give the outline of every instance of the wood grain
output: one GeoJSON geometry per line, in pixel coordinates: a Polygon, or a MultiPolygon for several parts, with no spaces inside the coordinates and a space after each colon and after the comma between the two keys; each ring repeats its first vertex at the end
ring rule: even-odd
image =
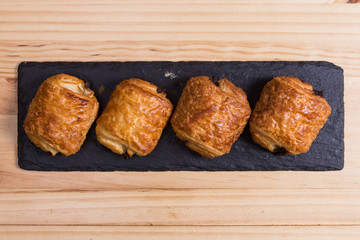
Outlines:
{"type": "Polygon", "coordinates": [[[216,1],[183,0],[165,1],[161,0],[105,1],[90,0],[84,1],[69,0],[57,1],[34,0],[30,2],[26,0],[7,1],[0,0],[0,228],[0,239],[137,239],[145,237],[151,239],[236,239],[240,236],[249,239],[302,239],[306,238],[327,239],[360,239],[360,163],[359,159],[360,111],[360,6],[359,1],[337,0],[236,0],[216,1]],[[16,155],[17,67],[21,61],[130,61],[181,60],[236,60],[240,61],[263,60],[323,60],[332,62],[344,68],[345,85],[345,169],[337,172],[146,172],[142,173],[116,172],[46,172],[24,171],[18,168],[16,155]],[[139,225],[165,225],[161,227],[148,227],[139,225]]]}
{"type": "Polygon", "coordinates": [[[108,191],[54,190],[1,190],[0,195],[0,224],[49,224],[64,225],[68,224],[75,225],[327,225],[328,223],[346,225],[360,224],[360,190],[337,190],[319,189],[311,190],[307,189],[292,191],[288,189],[271,189],[267,190],[247,189],[176,189],[151,190],[143,189],[108,191]]]}
{"type": "Polygon", "coordinates": [[[119,239],[136,240],[140,239],[157,240],[176,240],[180,239],[197,240],[202,240],[217,239],[226,240],[244,238],[251,240],[277,240],[280,238],[286,240],[300,240],[307,239],[328,240],[330,239],[335,240],[339,239],[358,240],[360,236],[360,226],[262,226],[200,226],[168,226],[164,227],[160,226],[73,226],[0,226],[0,238],[8,240],[56,240],[60,239],[83,240],[115,240],[119,239]]]}

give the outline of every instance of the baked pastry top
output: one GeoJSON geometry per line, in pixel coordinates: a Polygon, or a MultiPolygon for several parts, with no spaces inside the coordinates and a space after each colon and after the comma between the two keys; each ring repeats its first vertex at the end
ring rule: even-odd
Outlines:
{"type": "Polygon", "coordinates": [[[70,75],[64,74],[57,74],[47,79],[42,83],[37,92],[29,107],[28,113],[24,122],[23,127],[31,142],[43,150],[50,152],[54,157],[59,151],[66,156],[76,153],[79,150],[85,139],[88,131],[97,116],[99,105],[93,91],[86,87],[84,81],[70,75]]]}
{"type": "Polygon", "coordinates": [[[295,77],[285,76],[279,76],[274,78],[266,84],[261,94],[260,98],[256,104],[249,122],[251,135],[254,141],[270,151],[275,152],[293,154],[298,154],[307,152],[331,113],[331,108],[324,97],[317,95],[310,84],[306,83],[295,77]]]}
{"type": "Polygon", "coordinates": [[[134,154],[141,156],[145,156],[153,151],[172,112],[173,107],[170,101],[166,98],[166,94],[157,92],[157,86],[141,79],[133,78],[132,79],[124,80],[119,83],[112,94],[106,108],[98,119],[96,129],[97,138],[99,142],[111,150],[116,153],[122,154],[126,152],[130,157],[134,154]]]}
{"type": "Polygon", "coordinates": [[[225,78],[218,81],[219,86],[216,86],[209,77],[205,76],[191,77],[186,84],[172,118],[171,123],[177,137],[181,139],[191,149],[197,152],[204,157],[211,158],[225,154],[230,152],[232,145],[243,131],[246,124],[250,116],[251,110],[245,93],[241,88],[237,87],[225,78]]]}

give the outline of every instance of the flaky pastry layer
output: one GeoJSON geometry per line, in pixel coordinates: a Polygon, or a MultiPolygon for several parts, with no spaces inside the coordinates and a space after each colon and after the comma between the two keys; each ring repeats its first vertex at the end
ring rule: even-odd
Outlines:
{"type": "Polygon", "coordinates": [[[331,108],[324,97],[316,95],[311,85],[302,81],[296,77],[284,76],[280,76],[274,78],[266,84],[261,94],[260,98],[256,104],[249,122],[252,137],[255,142],[272,152],[276,152],[292,154],[298,154],[307,152],[331,113],[331,108]]]}
{"type": "Polygon", "coordinates": [[[88,131],[90,127],[96,118],[99,106],[98,102],[94,95],[94,92],[86,87],[84,81],[67,74],[57,74],[47,79],[42,83],[30,105],[29,110],[23,125],[24,129],[30,140],[38,147],[45,151],[50,152],[53,156],[60,152],[67,156],[75,153],[79,150],[85,139],[88,131]]]}
{"type": "Polygon", "coordinates": [[[211,158],[225,154],[230,152],[231,147],[243,131],[246,124],[250,116],[251,110],[245,92],[226,79],[226,78],[219,80],[219,86],[216,86],[208,76],[199,76],[192,78],[187,82],[171,120],[172,126],[177,136],[191,149],[197,152],[204,157],[211,158]]]}
{"type": "Polygon", "coordinates": [[[97,138],[99,142],[114,152],[120,154],[126,153],[130,156],[136,154],[140,156],[144,156],[152,152],[159,140],[163,130],[167,123],[172,111],[172,103],[166,98],[166,94],[157,92],[157,86],[141,79],[131,78],[120,82],[116,87],[104,111],[98,119],[96,130],[97,138]]]}

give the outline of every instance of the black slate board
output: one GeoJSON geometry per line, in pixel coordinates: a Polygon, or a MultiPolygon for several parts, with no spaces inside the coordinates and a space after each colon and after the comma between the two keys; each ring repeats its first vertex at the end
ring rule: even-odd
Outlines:
{"type": "Polygon", "coordinates": [[[18,70],[18,164],[23,169],[29,170],[52,171],[175,171],[183,170],[192,171],[236,171],[259,170],[284,170],[315,171],[342,170],[344,163],[344,132],[343,71],[340,67],[328,62],[285,62],[276,62],[25,62],[20,64],[18,70]],[[175,107],[186,82],[191,76],[205,75],[220,78],[226,77],[246,92],[252,109],[258,99],[264,85],[275,76],[284,75],[295,76],[313,85],[315,89],[322,91],[332,108],[332,114],[314,142],[309,152],[305,154],[280,156],[271,153],[252,142],[248,127],[233,146],[230,154],[212,159],[206,159],[189,150],[185,145],[179,143],[170,125],[166,127],[156,148],[152,153],[144,157],[135,156],[127,161],[120,155],[114,154],[97,142],[93,124],[80,151],[74,155],[66,157],[60,154],[52,157],[34,146],[27,137],[22,127],[29,105],[41,83],[47,78],[57,73],[67,73],[89,81],[100,104],[100,114],[103,110],[109,98],[117,83],[124,79],[135,77],[149,80],[161,88],[165,88],[169,98],[175,107]],[[101,95],[98,90],[102,85],[106,88],[101,95]]]}

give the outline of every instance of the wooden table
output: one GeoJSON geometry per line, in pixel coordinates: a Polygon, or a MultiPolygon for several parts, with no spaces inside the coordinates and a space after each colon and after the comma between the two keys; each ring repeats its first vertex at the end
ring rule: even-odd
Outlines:
{"type": "Polygon", "coordinates": [[[215,1],[184,0],[164,1],[156,0],[108,1],[89,1],[1,0],[0,5],[0,222],[0,239],[156,239],[232,239],[242,236],[248,239],[360,239],[360,114],[360,4],[329,0],[307,0],[267,1],[263,0],[215,1]],[[17,165],[16,149],[17,131],[17,105],[16,101],[17,65],[23,61],[59,61],[64,61],[213,60],[327,60],[345,69],[345,167],[343,171],[327,172],[105,172],[45,172],[23,171],[17,165]]]}

